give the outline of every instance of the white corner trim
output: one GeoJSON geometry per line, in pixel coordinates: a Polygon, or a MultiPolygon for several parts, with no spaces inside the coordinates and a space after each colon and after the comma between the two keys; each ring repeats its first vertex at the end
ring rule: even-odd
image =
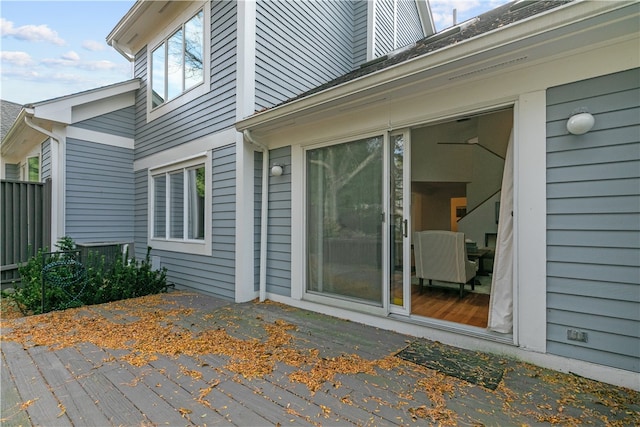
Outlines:
{"type": "Polygon", "coordinates": [[[514,126],[515,131],[514,161],[514,233],[517,265],[513,268],[517,287],[514,312],[517,316],[513,323],[517,326],[518,346],[542,353],[546,352],[547,311],[546,300],[546,124],[546,90],[521,94],[517,104],[514,126]]]}
{"type": "Polygon", "coordinates": [[[129,149],[134,149],[134,139],[90,130],[71,126],[67,127],[67,138],[71,138],[85,141],[95,143],[129,149]]]}
{"type": "Polygon", "coordinates": [[[237,73],[236,96],[236,119],[239,120],[248,117],[254,113],[256,108],[255,101],[256,59],[256,2],[244,1],[238,2],[238,25],[236,33],[237,35],[237,73]]]}

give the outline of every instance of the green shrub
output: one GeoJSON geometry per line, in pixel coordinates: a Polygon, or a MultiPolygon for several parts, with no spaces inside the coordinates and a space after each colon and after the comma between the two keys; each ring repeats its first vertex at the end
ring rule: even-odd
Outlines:
{"type": "Polygon", "coordinates": [[[151,268],[150,255],[151,247],[148,248],[145,259],[139,262],[135,258],[128,260],[128,254],[118,253],[114,260],[108,260],[103,256],[92,251],[85,259],[78,261],[78,252],[72,239],[65,237],[57,243],[58,252],[49,254],[47,249],[41,250],[25,264],[19,266],[21,285],[11,293],[3,292],[1,296],[13,299],[24,314],[34,314],[77,306],[102,303],[163,292],[167,290],[166,267],[156,271],[151,268]],[[45,285],[44,311],[43,309],[42,289],[43,277],[45,285]]]}

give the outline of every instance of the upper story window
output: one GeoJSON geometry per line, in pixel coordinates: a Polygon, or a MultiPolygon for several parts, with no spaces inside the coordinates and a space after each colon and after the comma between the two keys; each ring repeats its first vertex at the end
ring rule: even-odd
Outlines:
{"type": "Polygon", "coordinates": [[[151,107],[155,108],[180,95],[199,84],[204,83],[204,11],[200,10],[152,51],[152,61],[151,84],[152,90],[151,107]]]}

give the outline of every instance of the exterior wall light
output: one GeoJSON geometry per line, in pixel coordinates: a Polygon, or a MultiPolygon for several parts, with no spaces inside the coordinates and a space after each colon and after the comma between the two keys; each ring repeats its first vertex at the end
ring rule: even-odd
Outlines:
{"type": "Polygon", "coordinates": [[[274,164],[271,169],[271,175],[274,176],[281,176],[283,173],[284,168],[282,165],[274,164]]]}
{"type": "Polygon", "coordinates": [[[592,129],[595,123],[595,119],[591,113],[585,111],[581,111],[573,114],[569,119],[566,126],[569,132],[574,135],[581,135],[586,133],[592,129]]]}

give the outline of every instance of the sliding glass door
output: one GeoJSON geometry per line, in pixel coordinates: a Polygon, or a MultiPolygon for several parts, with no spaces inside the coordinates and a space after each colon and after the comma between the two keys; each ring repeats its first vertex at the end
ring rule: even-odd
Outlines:
{"type": "Polygon", "coordinates": [[[404,133],[395,133],[390,135],[389,150],[389,243],[389,295],[390,311],[408,314],[410,302],[411,259],[410,252],[410,174],[408,158],[409,148],[409,132],[404,133]]]}
{"type": "Polygon", "coordinates": [[[308,150],[306,154],[306,232],[307,292],[347,299],[378,306],[383,306],[384,253],[383,244],[385,240],[383,224],[384,216],[384,136],[376,136],[370,138],[308,150]]]}

